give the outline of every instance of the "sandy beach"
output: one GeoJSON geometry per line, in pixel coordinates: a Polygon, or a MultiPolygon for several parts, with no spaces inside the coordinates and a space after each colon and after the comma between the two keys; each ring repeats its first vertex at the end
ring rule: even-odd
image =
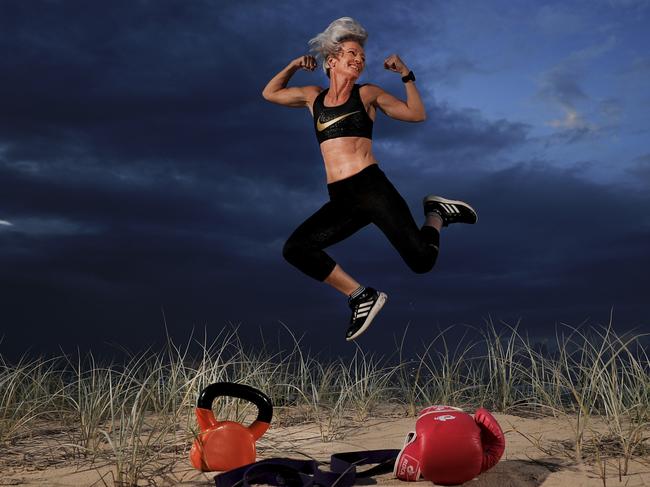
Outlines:
{"type": "MultiPolygon", "coordinates": [[[[509,487],[620,486],[633,487],[650,486],[650,455],[635,456],[630,463],[628,474],[619,478],[620,457],[604,451],[600,457],[585,449],[585,461],[576,463],[571,457],[570,445],[572,430],[567,418],[528,418],[496,413],[496,417],[506,435],[506,450],[500,462],[491,470],[463,485],[509,487]]],[[[115,466],[99,458],[94,460],[74,455],[75,449],[66,442],[66,433],[60,429],[49,429],[44,424],[34,429],[32,438],[21,438],[0,453],[0,485],[49,486],[114,486],[115,466]]],[[[400,448],[406,433],[413,428],[415,419],[386,414],[359,422],[352,421],[340,427],[332,441],[323,441],[318,424],[274,425],[258,443],[258,460],[281,456],[299,459],[312,458],[327,462],[332,453],[369,449],[400,448]]],[[[137,485],[173,486],[213,486],[215,473],[201,473],[191,468],[187,455],[190,446],[188,442],[179,441],[175,451],[162,452],[155,462],[143,466],[142,477],[147,479],[137,485]]],[[[362,480],[363,485],[405,485],[390,474],[385,474],[369,480],[362,480]]]]}
{"type": "MultiPolygon", "coordinates": [[[[492,411],[505,436],[506,448],[499,464],[466,484],[474,486],[558,487],[601,486],[650,487],[650,418],[648,358],[639,336],[622,339],[609,329],[594,338],[580,332],[558,343],[556,353],[539,352],[519,334],[495,335],[484,343],[487,355],[452,354],[444,352],[419,354],[419,360],[392,363],[359,350],[353,357],[322,361],[296,346],[278,354],[245,349],[234,333],[202,348],[202,353],[194,357],[170,342],[166,351],[137,354],[120,363],[101,365],[90,356],[73,361],[63,357],[1,364],[0,381],[0,485],[53,486],[213,486],[216,473],[202,473],[190,466],[189,449],[199,432],[195,412],[198,403],[203,411],[210,408],[218,421],[231,420],[248,425],[258,418],[271,427],[257,442],[257,460],[280,457],[318,460],[326,471],[331,454],[376,449],[400,449],[408,432],[415,429],[417,413],[429,405],[454,405],[471,414],[480,406],[492,411]],[[241,400],[230,387],[236,382],[266,395],[273,413],[266,416],[256,396],[241,400]],[[217,382],[223,397],[214,397],[217,382]],[[210,387],[211,400],[203,396],[210,387]]],[[[362,485],[398,485],[403,483],[388,473],[369,479],[359,479],[362,485]]]]}

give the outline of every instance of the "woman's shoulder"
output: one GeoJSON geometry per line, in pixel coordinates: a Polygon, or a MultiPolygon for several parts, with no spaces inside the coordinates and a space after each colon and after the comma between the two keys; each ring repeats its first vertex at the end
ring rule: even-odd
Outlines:
{"type": "Polygon", "coordinates": [[[380,90],[384,91],[378,85],[371,83],[364,83],[359,85],[359,89],[362,91],[368,91],[370,92],[380,90]]]}
{"type": "Polygon", "coordinates": [[[307,86],[303,86],[302,89],[305,96],[311,103],[322,93],[325,91],[323,87],[315,85],[309,85],[307,86]]]}
{"type": "Polygon", "coordinates": [[[318,96],[317,95],[324,91],[324,88],[320,86],[314,85],[309,85],[307,86],[303,86],[302,88],[306,94],[307,93],[318,96]]]}
{"type": "Polygon", "coordinates": [[[321,87],[316,85],[307,85],[299,88],[302,90],[303,96],[305,100],[305,104],[313,115],[314,105],[318,97],[322,95],[325,90],[321,87]]]}
{"type": "Polygon", "coordinates": [[[304,86],[303,89],[310,92],[318,94],[323,91],[324,91],[324,88],[320,86],[316,85],[307,85],[309,86],[304,86]]]}
{"type": "Polygon", "coordinates": [[[372,104],[376,99],[384,90],[377,85],[370,83],[366,83],[359,85],[359,92],[363,99],[372,104]]]}

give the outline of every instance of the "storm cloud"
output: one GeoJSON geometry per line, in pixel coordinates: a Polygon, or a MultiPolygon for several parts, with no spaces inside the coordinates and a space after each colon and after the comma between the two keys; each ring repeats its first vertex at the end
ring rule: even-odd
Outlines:
{"type": "MultiPolygon", "coordinates": [[[[526,53],[509,52],[507,67],[477,53],[487,47],[470,38],[454,44],[457,7],[406,1],[397,7],[367,9],[375,2],[356,2],[346,11],[332,4],[312,8],[310,2],[125,2],[98,3],[30,1],[0,3],[0,45],[4,66],[0,97],[0,273],[3,349],[45,351],[77,347],[101,348],[108,342],[143,348],[163,332],[162,309],[171,334],[185,340],[193,327],[217,330],[228,323],[241,323],[244,334],[256,335],[259,328],[274,330],[283,322],[313,343],[344,350],[346,343],[328,344],[345,329],[348,315],[344,296],[302,275],[281,259],[282,244],[294,228],[327,200],[324,171],[309,112],[265,103],[260,94],[266,82],[292,59],[306,52],[308,39],[337,17],[350,14],[369,28],[368,68],[361,82],[372,82],[403,98],[402,82],[380,67],[385,56],[397,51],[414,71],[427,106],[427,120],[419,125],[399,122],[377,114],[373,152],[420,220],[422,195],[433,193],[469,201],[480,213],[477,226],[444,229],[440,257],[432,274],[413,275],[376,227],[368,227],[328,252],[359,281],[386,291],[391,298],[375,328],[361,345],[379,349],[406,327],[424,335],[455,322],[479,324],[487,317],[522,321],[534,334],[547,334],[555,322],[606,321],[612,308],[620,327],[648,327],[647,296],[650,238],[647,145],[639,136],[650,128],[636,110],[648,97],[642,90],[621,92],[591,82],[622,58],[617,82],[637,86],[644,59],[633,48],[638,17],[648,14],[636,4],[604,4],[588,14],[575,5],[570,14],[541,7],[529,37],[554,35],[571,47],[569,56],[547,51],[544,64],[526,63],[526,53]],[[606,20],[607,9],[615,9],[620,28],[577,43],[567,21],[577,16],[587,25],[606,20]],[[612,138],[624,151],[594,150],[582,145],[588,137],[612,138]],[[494,109],[500,91],[515,76],[534,80],[525,91],[521,84],[494,109]],[[493,95],[477,99],[475,94],[490,85],[493,95]]],[[[297,73],[291,83],[328,85],[320,73],[297,73]]],[[[518,33],[511,19],[527,19],[523,6],[500,19],[518,33]]]]}

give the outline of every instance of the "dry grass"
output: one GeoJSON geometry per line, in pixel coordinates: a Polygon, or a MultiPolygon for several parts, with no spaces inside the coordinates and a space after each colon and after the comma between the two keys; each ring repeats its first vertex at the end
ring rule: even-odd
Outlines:
{"type": "MultiPolygon", "coordinates": [[[[101,481],[109,485],[146,485],[152,478],[166,475],[175,461],[187,461],[187,452],[196,432],[194,409],[197,396],[206,385],[219,381],[236,381],[258,387],[271,397],[275,407],[274,424],[294,424],[310,421],[318,424],[321,442],[341,438],[350,422],[361,422],[376,414],[381,405],[393,405],[393,413],[413,416],[422,405],[449,404],[468,408],[482,406],[495,411],[517,414],[551,415],[565,420],[572,433],[572,441],[552,444],[535,437],[527,439],[545,452],[567,456],[572,462],[591,462],[599,468],[605,480],[607,468],[617,468],[621,478],[627,474],[630,461],[646,461],[650,452],[650,364],[642,335],[617,335],[611,326],[583,330],[561,327],[553,344],[542,350],[528,341],[517,326],[497,328],[489,323],[479,341],[456,340],[451,348],[450,330],[445,330],[428,343],[407,347],[416,353],[406,356],[407,333],[403,336],[393,357],[382,358],[358,348],[351,358],[325,361],[307,353],[288,328],[289,347],[273,350],[266,344],[257,351],[244,346],[235,328],[224,330],[213,342],[191,340],[182,348],[168,340],[165,350],[128,356],[121,364],[102,364],[90,353],[84,356],[26,359],[10,364],[0,356],[0,440],[9,462],[12,446],[37,433],[43,424],[58,425],[50,432],[60,449],[38,457],[43,462],[79,461],[87,465],[113,465],[112,478],[101,481]],[[604,419],[604,429],[594,427],[594,418],[604,419]]],[[[255,412],[253,405],[232,398],[215,401],[215,414],[221,419],[243,420],[255,412]]]]}

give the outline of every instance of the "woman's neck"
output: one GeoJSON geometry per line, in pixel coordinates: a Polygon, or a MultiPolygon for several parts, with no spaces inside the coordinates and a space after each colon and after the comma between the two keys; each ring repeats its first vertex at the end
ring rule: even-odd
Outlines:
{"type": "Polygon", "coordinates": [[[356,78],[333,75],[330,79],[330,84],[326,99],[332,104],[339,104],[347,100],[355,84],[356,78]]]}

